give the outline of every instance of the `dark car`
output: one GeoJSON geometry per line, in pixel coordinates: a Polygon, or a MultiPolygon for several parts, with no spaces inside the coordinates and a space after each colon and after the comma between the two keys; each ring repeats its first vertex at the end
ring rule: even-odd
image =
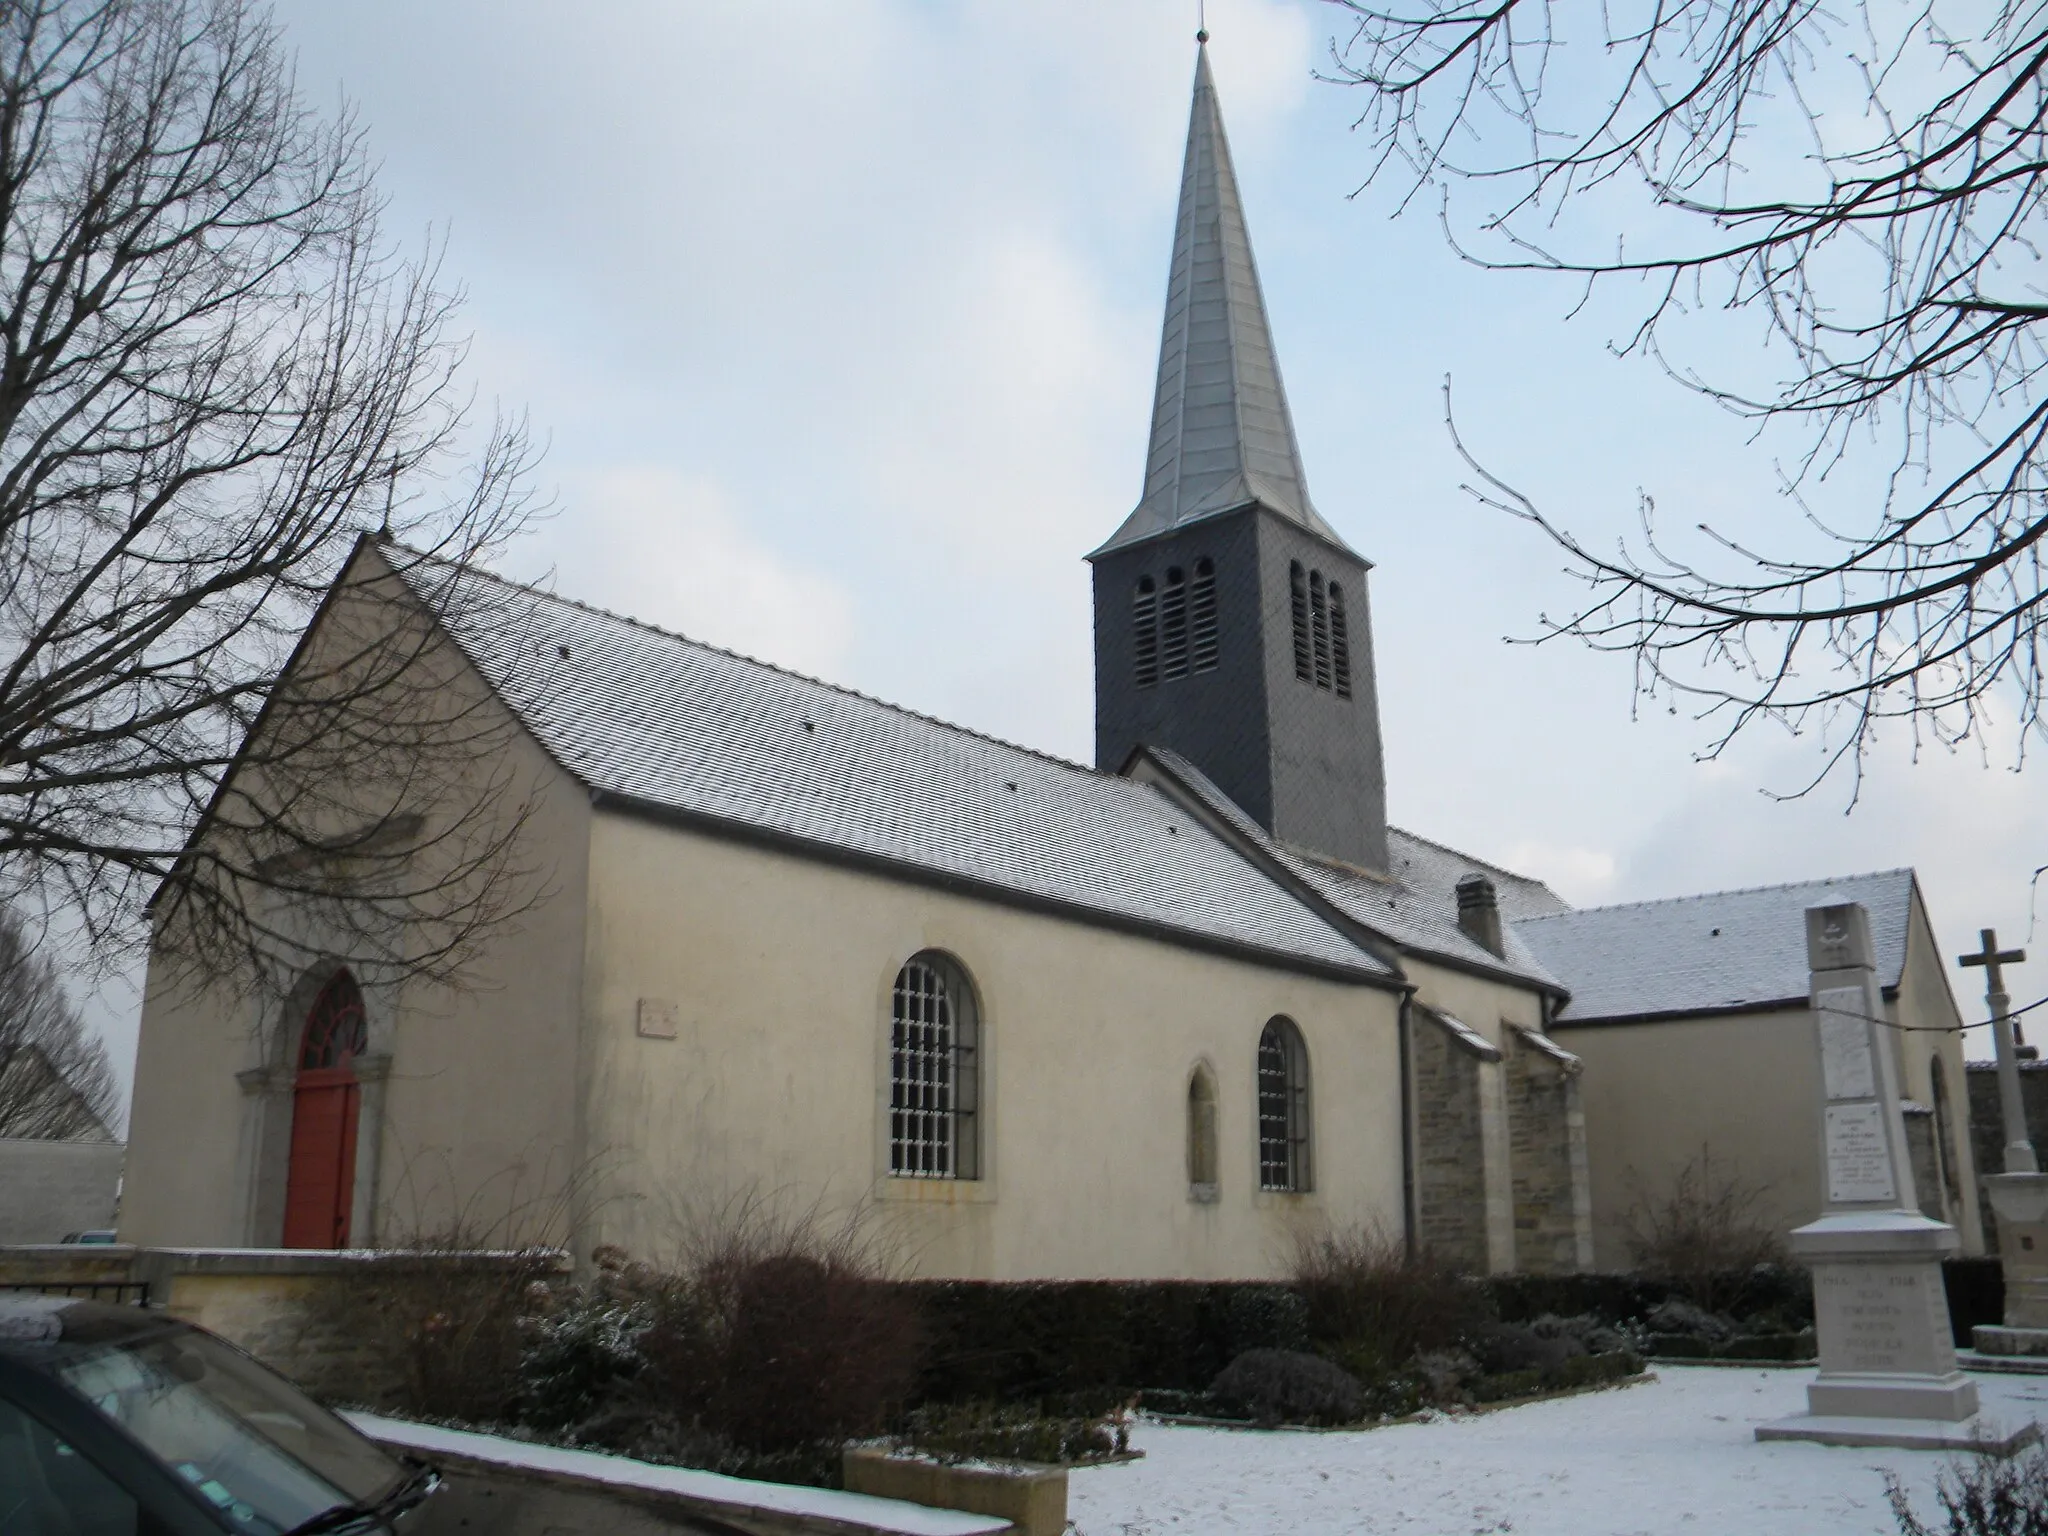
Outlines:
{"type": "Polygon", "coordinates": [[[217,1337],[156,1311],[55,1296],[0,1292],[0,1536],[315,1536],[424,1536],[433,1529],[438,1476],[422,1462],[397,1459],[268,1368],[217,1337]]]}

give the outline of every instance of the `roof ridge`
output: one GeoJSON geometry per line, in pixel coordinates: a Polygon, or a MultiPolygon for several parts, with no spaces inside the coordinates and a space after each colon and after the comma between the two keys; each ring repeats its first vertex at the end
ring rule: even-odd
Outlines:
{"type": "Polygon", "coordinates": [[[1543,887],[1547,892],[1551,889],[1546,882],[1537,877],[1520,873],[1501,864],[1472,854],[1441,841],[1402,828],[1388,827],[1389,834],[1397,832],[1406,837],[1468,862],[1523,883],[1543,887]]]}
{"type": "Polygon", "coordinates": [[[516,581],[480,566],[449,560],[391,540],[377,540],[418,559],[485,579],[513,590],[557,602],[580,611],[827,690],[965,736],[1040,759],[1052,765],[1096,778],[1134,782],[1043,750],[937,717],[859,690],[680,633],[649,622],[530,584],[516,581]]]}
{"type": "Polygon", "coordinates": [[[1709,900],[1724,897],[1790,890],[1805,886],[1825,886],[1898,875],[1917,878],[1915,867],[1908,865],[1855,873],[1731,888],[1593,907],[1582,907],[1559,913],[1542,914],[1513,920],[1518,924],[1539,923],[1568,918],[1709,900]]]}

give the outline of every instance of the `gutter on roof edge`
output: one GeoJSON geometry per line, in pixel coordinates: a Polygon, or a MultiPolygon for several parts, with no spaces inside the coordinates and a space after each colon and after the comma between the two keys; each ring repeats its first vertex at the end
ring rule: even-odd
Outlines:
{"type": "Polygon", "coordinates": [[[849,868],[1042,914],[1060,917],[1252,963],[1404,994],[1414,989],[1399,975],[1346,966],[1287,951],[1276,950],[1032,893],[763,826],[592,787],[589,794],[593,808],[677,826],[849,868]]]}
{"type": "Polygon", "coordinates": [[[1567,1003],[1571,995],[1569,988],[1515,971],[1432,950],[1405,946],[1349,913],[1215,811],[1198,791],[1184,782],[1146,743],[1140,743],[1126,760],[1120,775],[1158,788],[1236,850],[1258,870],[1371,955],[1398,971],[1402,955],[1414,956],[1465,974],[1528,989],[1567,1003]],[[1131,770],[1141,762],[1149,763],[1165,779],[1140,778],[1131,770]]]}
{"type": "MultiPolygon", "coordinates": [[[[1806,1009],[1810,1004],[1809,995],[1801,993],[1798,997],[1691,1008],[1593,1017],[1583,1019],[1553,1018],[1550,1023],[1551,1030],[1639,1025],[1806,1009]]],[[[1885,1002],[1897,1002],[1900,990],[1895,984],[1881,987],[1881,996],[1885,1002]]]]}

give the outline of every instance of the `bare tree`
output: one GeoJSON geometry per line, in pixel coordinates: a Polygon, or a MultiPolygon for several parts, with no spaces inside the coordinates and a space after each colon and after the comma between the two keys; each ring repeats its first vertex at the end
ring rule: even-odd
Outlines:
{"type": "Polygon", "coordinates": [[[2048,518],[2048,400],[2043,388],[2048,171],[2048,9],[2036,3],[1856,0],[1841,9],[1792,0],[1337,0],[1354,22],[1335,46],[1333,76],[1363,90],[1373,174],[1407,177],[1406,196],[1430,187],[1460,252],[1485,265],[1547,272],[1644,296],[1622,348],[1654,355],[1676,379],[1762,424],[1789,428],[1794,446],[1781,468],[1793,515],[1747,538],[1708,528],[1686,549],[1658,528],[1646,496],[1639,537],[1603,554],[1477,462],[1476,495],[1541,527],[1564,548],[1590,595],[1546,630],[1635,656],[1639,690],[1690,694],[1717,723],[1714,750],[1757,719],[1826,727],[1830,766],[1856,760],[1884,720],[1909,720],[1917,736],[1954,743],[1974,735],[1994,697],[2011,701],[2025,737],[2043,728],[2042,541],[2048,518]],[[1749,316],[1763,332],[1763,374],[1741,377],[1731,352],[1701,363],[1702,314],[1749,316]],[[1812,504],[1825,477],[1875,450],[1882,489],[1833,513],[1812,504]]]}
{"type": "Polygon", "coordinates": [[[18,917],[0,907],[0,1137],[46,1139],[96,1138],[107,1134],[118,1111],[118,1093],[108,1053],[66,997],[52,962],[31,944],[18,917]]]}
{"type": "Polygon", "coordinates": [[[402,263],[379,234],[378,205],[355,126],[303,108],[275,27],[252,0],[15,0],[0,9],[0,900],[105,954],[149,934],[157,955],[215,978],[286,984],[313,955],[342,951],[359,970],[460,977],[482,936],[532,895],[514,854],[524,808],[500,757],[502,720],[452,683],[445,645],[414,599],[428,583],[454,603],[454,565],[484,555],[526,516],[531,448],[519,424],[473,427],[456,384],[455,301],[427,263],[402,263]],[[344,570],[361,579],[330,596],[344,570]]]}

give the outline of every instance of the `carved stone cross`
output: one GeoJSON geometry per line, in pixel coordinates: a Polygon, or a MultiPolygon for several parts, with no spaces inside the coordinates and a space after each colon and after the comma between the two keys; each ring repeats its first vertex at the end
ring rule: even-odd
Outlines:
{"type": "Polygon", "coordinates": [[[2025,962],[2025,950],[1998,950],[1995,928],[1980,930],[1981,951],[1957,957],[1963,967],[1981,967],[1986,971],[1987,1001],[1998,1069],[2004,1137],[2004,1172],[2009,1173],[2034,1173],[2039,1169],[2027,1122],[2017,1064],[2019,1036],[2009,1015],[2010,999],[2003,980],[2003,966],[2025,962]]]}

